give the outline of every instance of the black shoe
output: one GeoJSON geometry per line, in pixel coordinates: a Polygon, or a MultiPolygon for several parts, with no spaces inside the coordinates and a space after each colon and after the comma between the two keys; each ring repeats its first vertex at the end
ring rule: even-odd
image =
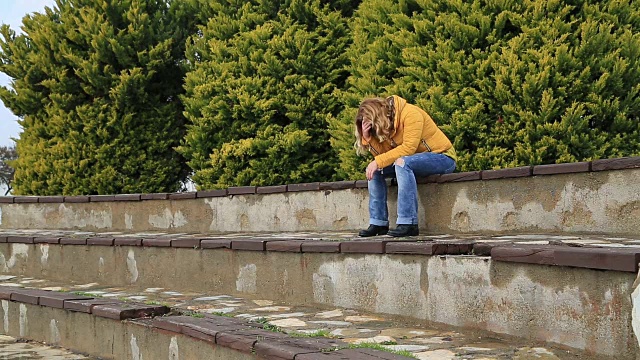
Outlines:
{"type": "Polygon", "coordinates": [[[384,235],[388,233],[389,227],[387,226],[383,226],[371,225],[365,230],[363,230],[359,231],[359,236],[362,237],[369,237],[379,235],[384,235]]]}
{"type": "Polygon", "coordinates": [[[416,236],[420,234],[419,233],[418,225],[404,224],[399,224],[395,229],[388,232],[388,235],[395,237],[416,236]]]}

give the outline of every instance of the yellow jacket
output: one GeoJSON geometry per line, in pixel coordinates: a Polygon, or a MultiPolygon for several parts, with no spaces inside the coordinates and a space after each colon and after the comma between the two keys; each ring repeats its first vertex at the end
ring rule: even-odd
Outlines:
{"type": "Polygon", "coordinates": [[[443,153],[457,161],[455,150],[451,142],[443,132],[437,126],[429,114],[417,106],[410,104],[404,99],[398,96],[393,95],[395,114],[394,125],[392,133],[385,141],[379,142],[376,137],[372,137],[368,144],[363,138],[362,141],[365,146],[369,145],[370,151],[374,154],[376,162],[379,168],[384,168],[394,163],[398,158],[426,151],[437,153],[443,153]]]}

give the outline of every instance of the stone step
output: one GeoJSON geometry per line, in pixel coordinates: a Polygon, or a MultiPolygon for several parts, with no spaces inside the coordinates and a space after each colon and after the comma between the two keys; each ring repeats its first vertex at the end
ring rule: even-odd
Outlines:
{"type": "Polygon", "coordinates": [[[136,233],[111,232],[107,233],[63,230],[16,229],[0,229],[0,243],[45,244],[107,246],[129,246],[216,249],[229,249],[241,251],[263,251],[305,253],[400,254],[415,255],[465,255],[490,256],[495,261],[577,267],[638,273],[640,260],[640,238],[587,234],[582,235],[532,234],[497,235],[455,234],[426,235],[402,238],[383,236],[360,238],[351,233],[340,232],[260,233],[201,234],[152,232],[136,233]]]}
{"type": "MultiPolygon", "coordinates": [[[[187,193],[0,197],[0,228],[33,228],[119,231],[216,232],[309,231],[357,230],[369,222],[367,181],[346,181],[335,183],[310,183],[263,187],[247,186],[187,193]]],[[[457,233],[531,231],[577,233],[606,233],[618,236],[640,233],[639,211],[640,185],[636,180],[640,175],[640,157],[597,160],[591,162],[545,165],[449,174],[418,179],[418,218],[423,230],[457,233]]],[[[389,190],[389,219],[396,219],[396,186],[389,190]]]]}
{"type": "Polygon", "coordinates": [[[94,282],[126,287],[132,285],[142,288],[165,288],[184,293],[201,292],[271,300],[290,307],[305,306],[336,307],[382,316],[400,316],[420,322],[430,322],[468,329],[476,329],[520,337],[530,342],[556,343],[605,358],[633,360],[639,347],[633,329],[639,325],[632,315],[640,302],[640,290],[635,292],[640,250],[637,238],[599,235],[528,234],[478,235],[428,235],[399,239],[386,236],[362,239],[345,232],[190,234],[58,231],[30,229],[0,231],[0,268],[6,274],[48,279],[54,281],[94,282]]]}
{"type": "Polygon", "coordinates": [[[19,359],[26,360],[47,359],[70,360],[96,360],[98,359],[82,354],[74,353],[63,348],[48,346],[48,345],[36,342],[26,342],[20,339],[4,335],[0,335],[0,354],[2,359],[19,359]]]}
{"type": "MultiPolygon", "coordinates": [[[[331,357],[324,355],[318,359],[402,359],[404,354],[419,359],[486,359],[588,359],[589,355],[534,342],[529,342],[484,332],[472,331],[341,308],[322,308],[307,306],[293,306],[270,300],[204,292],[184,293],[167,288],[137,288],[133,286],[109,286],[95,283],[77,284],[16,276],[4,276],[0,282],[0,296],[4,301],[19,302],[80,312],[115,320],[127,320],[140,325],[196,338],[220,346],[228,347],[247,354],[253,353],[267,359],[316,359],[312,355],[319,349],[339,348],[331,357]],[[52,298],[65,300],[63,304],[45,301],[52,298]],[[386,349],[388,353],[377,349],[386,349]]],[[[42,321],[48,324],[50,319],[35,320],[29,317],[29,321],[42,321]]],[[[3,308],[5,312],[10,305],[4,303],[3,308]]]]}

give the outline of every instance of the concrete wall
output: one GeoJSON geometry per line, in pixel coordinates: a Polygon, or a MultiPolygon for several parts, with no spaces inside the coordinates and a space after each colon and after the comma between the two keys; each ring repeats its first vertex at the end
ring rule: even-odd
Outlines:
{"type": "Polygon", "coordinates": [[[141,325],[98,317],[88,314],[1,300],[1,311],[3,323],[0,333],[18,338],[34,340],[60,346],[104,359],[132,359],[136,360],[149,359],[155,360],[196,359],[239,360],[254,359],[254,355],[241,353],[228,348],[216,346],[184,336],[161,331],[141,325]]]}
{"type": "MultiPolygon", "coordinates": [[[[613,235],[640,234],[640,169],[621,170],[503,179],[420,185],[420,226],[427,231],[437,233],[497,232],[551,232],[606,233],[613,235]]],[[[366,189],[347,189],[281,193],[264,195],[256,194],[181,200],[159,200],[49,204],[43,203],[0,204],[0,228],[79,229],[91,231],[126,231],[209,232],[312,231],[353,230],[365,227],[368,223],[368,195],[366,189]]],[[[391,188],[389,205],[392,224],[395,219],[395,188],[391,188]]]]}
{"type": "Polygon", "coordinates": [[[632,328],[632,290],[635,274],[564,267],[493,262],[489,258],[466,256],[445,256],[313,254],[162,248],[0,244],[0,272],[70,282],[95,282],[115,286],[160,287],[182,292],[195,291],[270,299],[296,305],[315,304],[351,308],[372,312],[404,316],[457,326],[481,329],[530,339],[557,343],[592,353],[599,359],[633,360],[639,350],[632,328]]]}
{"type": "Polygon", "coordinates": [[[640,230],[640,183],[636,180],[640,174],[640,169],[630,170],[545,176],[454,184],[443,186],[436,186],[433,204],[441,211],[433,211],[432,220],[428,225],[431,230],[442,232],[450,231],[459,232],[488,232],[537,231],[621,234],[638,234],[640,230]]]}

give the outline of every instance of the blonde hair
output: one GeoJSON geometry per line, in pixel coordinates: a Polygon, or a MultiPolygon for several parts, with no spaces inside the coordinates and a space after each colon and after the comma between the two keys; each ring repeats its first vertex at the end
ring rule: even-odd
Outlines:
{"type": "Polygon", "coordinates": [[[382,98],[371,98],[369,99],[365,99],[360,105],[355,118],[355,128],[354,132],[356,140],[354,146],[358,155],[362,155],[368,152],[368,146],[363,145],[362,140],[363,138],[361,133],[363,120],[372,121],[372,128],[375,132],[374,136],[381,142],[385,141],[386,137],[392,132],[393,127],[393,123],[390,118],[391,109],[386,99],[382,98]]]}

